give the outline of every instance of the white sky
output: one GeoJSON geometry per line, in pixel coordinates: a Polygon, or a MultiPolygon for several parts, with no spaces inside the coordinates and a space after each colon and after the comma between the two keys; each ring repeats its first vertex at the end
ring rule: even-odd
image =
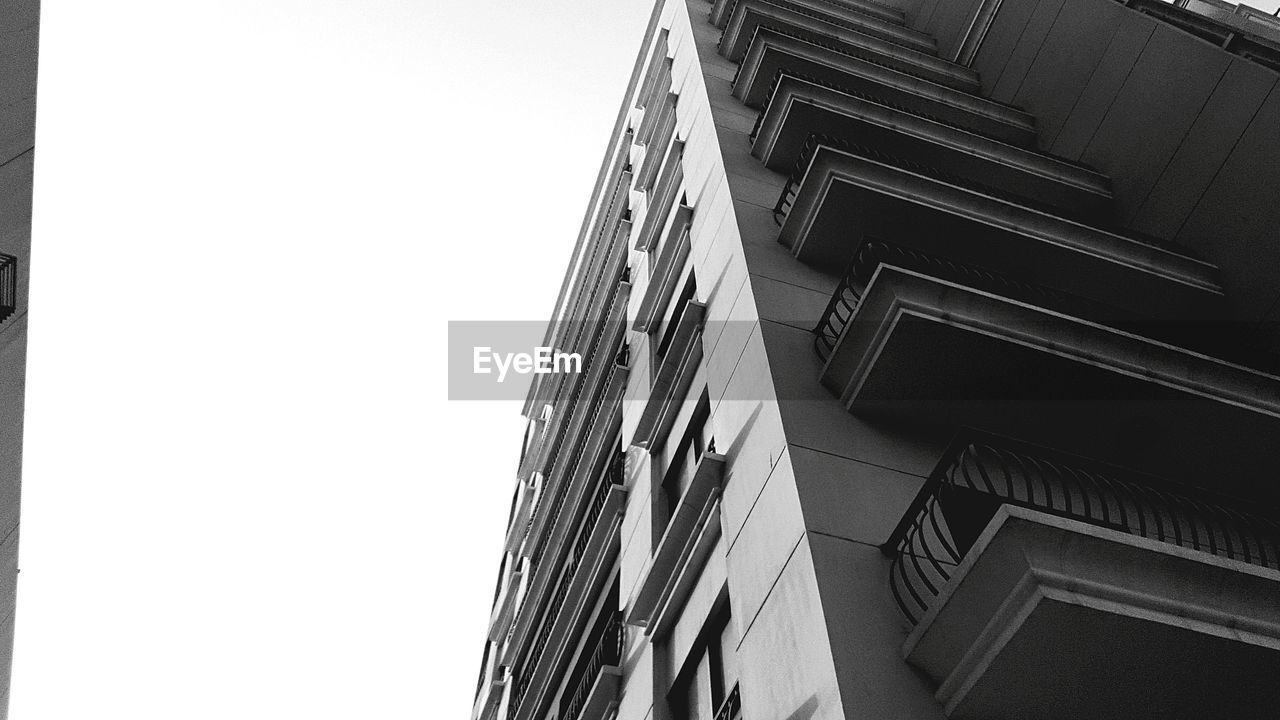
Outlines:
{"type": "Polygon", "coordinates": [[[522,429],[515,403],[445,403],[444,346],[447,319],[540,319],[550,313],[649,11],[650,0],[561,0],[473,3],[432,0],[226,0],[221,2],[44,0],[24,503],[12,719],[465,718],[470,710],[522,429]]]}
{"type": "Polygon", "coordinates": [[[649,12],[649,0],[460,3],[437,0],[226,0],[218,2],[44,0],[20,590],[12,712],[14,720],[229,718],[465,718],[470,710],[522,430],[515,403],[445,403],[444,323],[451,319],[539,319],[550,313],[649,12]]]}

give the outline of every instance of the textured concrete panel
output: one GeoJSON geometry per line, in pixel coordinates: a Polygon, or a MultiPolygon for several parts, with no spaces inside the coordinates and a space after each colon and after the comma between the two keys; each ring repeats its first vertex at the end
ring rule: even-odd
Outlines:
{"type": "Polygon", "coordinates": [[[1276,268],[1280,266],[1280,242],[1276,242],[1280,204],[1275,203],[1280,192],[1280,118],[1280,91],[1274,89],[1252,120],[1177,236],[1178,241],[1195,249],[1222,268],[1224,285],[1230,302],[1239,318],[1252,321],[1262,320],[1270,310],[1280,290],[1275,283],[1276,268]]]}
{"type": "Polygon", "coordinates": [[[993,99],[1008,101],[1015,97],[1031,67],[1037,59],[1043,47],[1047,36],[1058,19],[1063,7],[1064,0],[1040,0],[1033,10],[999,77],[994,79],[991,95],[993,99]]]}
{"type": "Polygon", "coordinates": [[[19,517],[20,473],[21,469],[27,327],[27,317],[23,315],[12,317],[0,326],[0,460],[0,522],[0,536],[17,526],[19,517]]]}
{"type": "Polygon", "coordinates": [[[923,485],[925,478],[793,445],[788,448],[805,517],[806,527],[811,531],[873,545],[884,543],[923,485]]]}
{"type": "Polygon", "coordinates": [[[35,2],[0,2],[0,165],[34,146],[34,130],[37,74],[38,16],[39,4],[35,2]]]}
{"type": "Polygon", "coordinates": [[[1154,19],[1132,12],[1126,12],[1120,18],[1116,31],[1088,83],[1068,114],[1050,148],[1051,152],[1069,160],[1079,160],[1111,106],[1116,94],[1124,84],[1133,66],[1158,24],[1154,19]]]}
{"type": "Polygon", "coordinates": [[[946,428],[909,428],[859,418],[848,412],[834,396],[817,382],[820,364],[813,350],[813,333],[770,322],[761,322],[772,368],[776,369],[773,377],[788,442],[811,450],[896,470],[911,475],[925,475],[932,470],[951,431],[946,428]]]}
{"type": "Polygon", "coordinates": [[[823,621],[823,614],[808,541],[802,538],[759,612],[744,618],[737,605],[738,590],[732,572],[730,578],[730,597],[743,634],[738,650],[743,703],[753,717],[787,720],[845,720],[832,658],[831,641],[823,621]]]}
{"type": "Polygon", "coordinates": [[[889,560],[875,547],[812,533],[807,538],[812,550],[828,635],[841,639],[831,647],[847,718],[903,718],[943,720],[942,706],[933,699],[933,689],[928,681],[903,662],[901,651],[907,632],[906,622],[893,601],[888,581],[889,560]]]}
{"type": "Polygon", "coordinates": [[[830,299],[830,294],[779,281],[764,277],[756,276],[751,281],[760,319],[792,326],[798,330],[809,331],[817,324],[830,299]]]}
{"type": "Polygon", "coordinates": [[[938,56],[946,58],[953,57],[967,30],[972,19],[984,0],[926,0],[920,9],[919,22],[912,22],[912,26],[934,35],[937,41],[938,56]]]}
{"type": "Polygon", "coordinates": [[[1084,162],[1111,175],[1118,215],[1124,221],[1131,219],[1197,118],[1230,64],[1230,56],[1206,43],[1196,41],[1180,31],[1161,24],[1151,37],[1082,156],[1084,162]]]}
{"type": "Polygon", "coordinates": [[[1040,0],[1003,0],[995,17],[973,62],[973,68],[979,73],[983,88],[989,94],[1001,76],[1013,53],[1037,5],[1040,0]]]}
{"type": "Polygon", "coordinates": [[[1043,148],[1050,147],[1070,112],[1094,73],[1103,54],[1115,34],[1119,19],[1127,10],[1111,0],[1086,0],[1073,6],[1089,5],[1088,12],[1082,12],[1068,4],[1059,14],[1033,62],[1028,68],[1016,92],[1009,98],[1000,97],[1035,115],[1039,132],[1039,145],[1043,148]]]}
{"type": "Polygon", "coordinates": [[[1172,238],[1188,217],[1268,96],[1277,86],[1278,75],[1252,62],[1237,58],[1232,60],[1229,67],[1179,147],[1133,219],[1135,229],[1159,237],[1172,238]]]}

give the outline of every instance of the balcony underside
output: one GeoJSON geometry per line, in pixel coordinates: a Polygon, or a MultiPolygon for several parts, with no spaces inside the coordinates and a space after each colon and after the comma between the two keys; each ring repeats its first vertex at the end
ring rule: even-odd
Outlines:
{"type": "Polygon", "coordinates": [[[1280,474],[1280,453],[1275,452],[1275,439],[1280,436],[1280,379],[1178,348],[899,268],[880,266],[832,353],[820,379],[854,414],[941,426],[969,426],[1044,443],[1168,477],[1211,486],[1222,492],[1251,485],[1280,496],[1270,479],[1280,474]]]}
{"type": "Polygon", "coordinates": [[[1122,308],[1132,308],[1147,316],[1186,319],[1215,317],[1222,299],[1214,265],[1093,226],[1079,223],[904,168],[835,149],[819,147],[796,191],[778,239],[802,261],[834,271],[847,266],[864,237],[876,237],[941,257],[988,268],[1024,280],[1067,291],[1122,308]]]}
{"type": "Polygon", "coordinates": [[[909,638],[904,649],[907,659],[939,684],[936,695],[949,717],[964,720],[1075,720],[1089,718],[1125,720],[1204,717],[1245,719],[1274,717],[1280,693],[1280,607],[1280,573],[1095,526],[1021,508],[1004,506],[957,568],[954,576],[909,638]]]}
{"type": "MultiPolygon", "coordinates": [[[[874,49],[887,58],[898,56],[918,57],[923,62],[931,60],[940,69],[946,66],[936,56],[936,41],[928,34],[865,14],[842,12],[834,5],[820,2],[806,6],[797,2],[762,0],[736,0],[725,16],[720,47],[721,54],[733,61],[740,60],[756,29],[761,26],[783,28],[788,32],[821,42],[834,41],[862,48],[874,49]]],[[[964,77],[966,70],[953,71],[964,77]]]]}
{"type": "Polygon", "coordinates": [[[790,174],[810,134],[832,137],[879,150],[913,162],[931,164],[948,173],[979,178],[998,189],[1022,195],[1069,213],[1100,218],[1107,214],[1112,197],[1107,179],[1094,171],[1048,156],[987,138],[964,130],[880,103],[867,96],[860,97],[783,73],[775,82],[775,91],[761,116],[752,153],[771,169],[790,174]]]}
{"type": "Polygon", "coordinates": [[[581,712],[572,720],[604,720],[613,707],[617,704],[622,682],[622,668],[615,666],[609,665],[602,667],[582,707],[581,712]]]}
{"type": "Polygon", "coordinates": [[[765,31],[779,32],[827,49],[961,92],[976,93],[980,91],[980,82],[975,71],[938,58],[932,50],[920,46],[906,47],[891,40],[873,36],[856,29],[845,29],[799,13],[782,9],[761,0],[751,0],[745,5],[741,5],[723,34],[719,46],[721,54],[735,62],[741,61],[748,52],[756,34],[765,31]]]}
{"type": "Polygon", "coordinates": [[[768,97],[772,83],[779,70],[784,70],[852,91],[867,94],[924,116],[932,116],[1004,142],[1026,147],[1034,146],[1036,135],[1034,118],[1021,110],[892,69],[831,47],[826,47],[762,27],[755,35],[744,57],[733,87],[733,94],[750,108],[761,108],[768,97]]]}

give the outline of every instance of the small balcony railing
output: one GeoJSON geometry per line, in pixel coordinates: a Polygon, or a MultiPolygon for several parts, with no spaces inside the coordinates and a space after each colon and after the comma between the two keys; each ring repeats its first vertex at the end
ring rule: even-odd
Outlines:
{"type": "Polygon", "coordinates": [[[619,613],[611,617],[599,642],[590,655],[572,694],[566,697],[559,716],[560,720],[578,720],[604,667],[621,667],[626,639],[626,628],[619,613]]]}
{"type": "Polygon", "coordinates": [[[618,454],[600,479],[588,507],[578,534],[559,580],[548,604],[548,609],[520,675],[511,707],[513,716],[526,694],[533,677],[533,671],[538,665],[546,651],[551,633],[562,611],[570,588],[590,544],[590,539],[613,488],[623,485],[625,468],[625,456],[618,454]]]}
{"type": "Polygon", "coordinates": [[[1243,510],[1240,502],[1073,455],[979,433],[966,433],[950,448],[882,549],[892,560],[889,583],[898,606],[914,625],[921,619],[1001,505],[1013,505],[1263,567],[1280,569],[1280,511],[1243,510]]]}
{"type": "Polygon", "coordinates": [[[16,308],[17,288],[17,257],[0,253],[0,322],[4,321],[13,314],[16,308]]]}

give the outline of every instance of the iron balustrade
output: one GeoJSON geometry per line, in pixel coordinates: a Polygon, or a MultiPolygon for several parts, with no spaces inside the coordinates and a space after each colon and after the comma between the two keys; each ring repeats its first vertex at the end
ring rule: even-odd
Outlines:
{"type": "Polygon", "coordinates": [[[740,686],[736,682],[733,687],[722,703],[713,720],[737,720],[741,714],[741,709],[740,686]]]}
{"type": "Polygon", "coordinates": [[[0,322],[4,321],[16,311],[17,290],[17,271],[18,261],[15,256],[0,253],[0,322]]]}
{"type": "MultiPolygon", "coordinates": [[[[585,447],[585,438],[580,437],[574,447],[574,452],[562,462],[561,449],[571,424],[571,418],[567,412],[559,425],[556,438],[552,447],[553,467],[547,478],[559,478],[547,510],[550,514],[550,521],[545,526],[548,533],[553,529],[563,508],[572,474],[556,473],[557,468],[571,467],[576,469],[585,447]]],[[[605,335],[603,331],[594,335],[589,352],[582,365],[583,375],[589,376],[590,371],[596,367],[596,359],[605,355],[599,351],[605,335]]],[[[586,385],[586,381],[575,382],[567,408],[575,408],[586,385]]],[[[604,317],[609,318],[620,298],[620,284],[615,282],[604,317]]],[[[537,566],[546,550],[546,543],[539,542],[532,556],[532,563],[537,566]]],[[[617,365],[611,365],[603,387],[607,388],[617,370],[617,365]]],[[[586,427],[589,431],[602,408],[597,402],[591,421],[586,427]]],[[[541,498],[537,510],[542,510],[541,498]]],[[[531,522],[535,515],[531,513],[531,522]]]]}
{"type": "Polygon", "coordinates": [[[615,613],[610,618],[601,639],[590,655],[572,695],[567,696],[559,715],[560,720],[578,720],[583,708],[602,669],[607,666],[621,667],[626,639],[626,627],[620,614],[615,613]]]}
{"type": "Polygon", "coordinates": [[[953,443],[881,551],[891,557],[890,584],[894,598],[904,615],[914,624],[919,621],[1000,506],[1008,504],[1268,568],[1280,569],[1280,512],[1273,510],[1265,514],[1241,509],[1241,502],[1097,461],[1004,438],[966,431],[953,443]]]}
{"type": "Polygon", "coordinates": [[[624,456],[619,453],[601,476],[568,559],[549,603],[548,609],[522,669],[510,707],[511,717],[516,713],[527,692],[532,676],[532,669],[536,667],[545,652],[551,631],[560,617],[570,587],[588,548],[590,539],[612,489],[623,484],[624,456]]]}

